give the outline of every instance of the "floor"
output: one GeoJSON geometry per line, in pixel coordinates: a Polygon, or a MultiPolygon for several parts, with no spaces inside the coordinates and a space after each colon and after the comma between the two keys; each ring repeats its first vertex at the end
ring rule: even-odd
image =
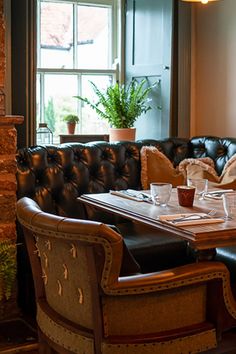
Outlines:
{"type": "Polygon", "coordinates": [[[34,326],[31,325],[22,318],[17,318],[6,321],[0,322],[0,354],[6,354],[25,353],[36,354],[38,346],[37,337],[37,332],[34,326]]]}

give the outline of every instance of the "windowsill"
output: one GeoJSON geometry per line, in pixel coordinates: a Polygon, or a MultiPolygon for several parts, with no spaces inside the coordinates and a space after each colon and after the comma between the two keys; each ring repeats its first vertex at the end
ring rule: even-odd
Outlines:
{"type": "Polygon", "coordinates": [[[74,142],[85,143],[93,141],[109,141],[109,135],[107,134],[64,134],[60,135],[60,144],[65,143],[74,142]]]}

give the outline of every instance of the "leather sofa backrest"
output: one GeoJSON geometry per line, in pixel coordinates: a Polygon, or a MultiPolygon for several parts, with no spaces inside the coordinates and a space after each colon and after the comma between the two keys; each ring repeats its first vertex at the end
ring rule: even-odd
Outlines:
{"type": "Polygon", "coordinates": [[[143,145],[154,145],[168,156],[171,161],[176,165],[183,159],[188,157],[189,151],[188,140],[175,138],[161,141],[153,140],[144,140],[137,142],[119,142],[111,144],[107,142],[94,142],[86,144],[73,143],[47,147],[37,146],[19,149],[17,158],[18,172],[17,170],[18,199],[26,196],[35,200],[43,211],[59,215],[80,218],[86,218],[86,213],[83,206],[75,200],[77,197],[85,193],[98,193],[107,192],[112,189],[141,189],[140,172],[140,150],[143,145]]]}
{"type": "Polygon", "coordinates": [[[197,137],[193,137],[190,141],[190,149],[191,147],[190,155],[195,158],[208,157],[212,158],[215,162],[215,168],[219,176],[222,172],[225,164],[236,152],[236,138],[222,138],[211,136],[201,136],[197,137]]]}
{"type": "Polygon", "coordinates": [[[75,143],[44,147],[38,146],[20,149],[17,158],[18,172],[17,170],[18,199],[26,196],[35,200],[44,211],[59,215],[86,219],[87,215],[83,206],[75,200],[83,193],[98,193],[107,192],[111,189],[141,189],[140,172],[140,150],[142,146],[149,145],[155,146],[167,156],[176,167],[184,159],[190,157],[196,158],[209,156],[215,161],[217,173],[221,173],[225,164],[236,151],[236,138],[221,138],[210,136],[205,137],[194,137],[190,140],[178,138],[171,138],[160,140],[142,140],[135,142],[119,142],[115,143],[101,142],[93,142],[85,144],[75,143]]]}

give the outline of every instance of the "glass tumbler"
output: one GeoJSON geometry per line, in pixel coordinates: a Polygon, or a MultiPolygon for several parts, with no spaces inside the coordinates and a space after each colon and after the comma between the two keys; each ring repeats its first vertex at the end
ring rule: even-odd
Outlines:
{"type": "Polygon", "coordinates": [[[171,196],[172,186],[170,183],[151,183],[150,185],[150,189],[152,201],[154,205],[166,206],[167,205],[169,201],[171,196]]]}
{"type": "Polygon", "coordinates": [[[227,193],[223,194],[223,205],[225,213],[227,219],[232,219],[236,217],[236,192],[231,192],[233,193],[227,193]]]}
{"type": "Polygon", "coordinates": [[[196,189],[196,196],[197,194],[200,198],[198,199],[203,199],[205,193],[206,195],[208,188],[208,180],[206,179],[196,178],[188,178],[187,181],[187,186],[194,186],[196,189]]]}

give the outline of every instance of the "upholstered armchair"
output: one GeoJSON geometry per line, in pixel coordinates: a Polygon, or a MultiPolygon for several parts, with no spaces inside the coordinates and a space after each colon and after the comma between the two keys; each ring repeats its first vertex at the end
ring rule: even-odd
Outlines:
{"type": "Polygon", "coordinates": [[[21,198],[17,204],[17,213],[19,221],[23,227],[34,279],[37,307],[37,320],[39,332],[40,353],[58,353],[109,354],[198,353],[215,347],[222,331],[230,327],[236,316],[236,306],[230,290],[228,271],[223,264],[215,262],[205,262],[188,265],[149,274],[136,274],[121,276],[120,271],[127,261],[123,255],[124,245],[121,235],[103,223],[65,218],[43,212],[35,202],[28,198],[21,198]]]}

